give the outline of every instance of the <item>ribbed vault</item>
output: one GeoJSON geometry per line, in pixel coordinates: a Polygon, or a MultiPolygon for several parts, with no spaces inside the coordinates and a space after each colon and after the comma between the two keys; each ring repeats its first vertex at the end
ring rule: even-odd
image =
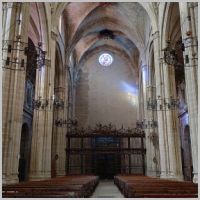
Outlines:
{"type": "MultiPolygon", "coordinates": [[[[72,54],[76,54],[76,63],[79,63],[80,60],[84,61],[84,56],[92,52],[92,50],[97,48],[99,49],[109,45],[111,49],[116,48],[124,54],[134,65],[135,58],[134,55],[138,55],[137,59],[139,59],[139,55],[142,55],[145,50],[145,46],[151,31],[151,22],[149,14],[146,10],[151,10],[152,5],[146,3],[145,7],[139,3],[133,2],[122,3],[118,2],[109,2],[105,3],[97,2],[93,3],[89,2],[75,2],[66,4],[63,13],[67,18],[69,38],[69,44],[68,48],[66,52],[66,59],[72,54]],[[104,35],[105,31],[107,31],[109,35],[104,35]]],[[[58,4],[57,10],[61,9],[58,4]]],[[[154,13],[152,12],[150,15],[152,17],[154,13]]]]}

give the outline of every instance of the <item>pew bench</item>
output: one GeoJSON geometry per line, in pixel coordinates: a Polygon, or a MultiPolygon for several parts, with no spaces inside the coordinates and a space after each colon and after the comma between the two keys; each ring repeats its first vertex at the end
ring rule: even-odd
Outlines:
{"type": "Polygon", "coordinates": [[[80,175],[71,175],[63,177],[62,177],[45,180],[37,181],[22,182],[17,184],[7,185],[3,185],[2,190],[2,196],[5,197],[12,197],[10,198],[16,197],[21,198],[30,197],[37,198],[41,197],[46,198],[54,198],[52,197],[59,198],[70,198],[75,197],[79,198],[84,197],[88,197],[91,195],[98,183],[99,179],[97,176],[80,175]]]}
{"type": "Polygon", "coordinates": [[[198,197],[198,185],[191,182],[181,181],[174,181],[166,179],[161,179],[157,178],[138,175],[139,176],[127,175],[120,175],[114,177],[114,183],[118,186],[119,190],[123,193],[125,197],[129,197],[130,198],[134,197],[139,198],[163,198],[167,197],[172,198],[182,198],[180,197],[187,198],[198,197]]]}

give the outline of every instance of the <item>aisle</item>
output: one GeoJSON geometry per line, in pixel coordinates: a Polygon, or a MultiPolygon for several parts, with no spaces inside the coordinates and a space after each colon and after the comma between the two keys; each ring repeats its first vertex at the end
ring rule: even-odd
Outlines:
{"type": "Polygon", "coordinates": [[[103,180],[101,181],[100,181],[96,189],[91,197],[92,198],[124,198],[124,197],[121,193],[117,187],[114,183],[113,180],[103,180]]]}

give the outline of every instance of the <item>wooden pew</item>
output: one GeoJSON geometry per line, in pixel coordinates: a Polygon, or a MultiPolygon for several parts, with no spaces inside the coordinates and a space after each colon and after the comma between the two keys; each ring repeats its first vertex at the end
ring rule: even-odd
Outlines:
{"type": "Polygon", "coordinates": [[[80,198],[83,197],[88,197],[91,195],[98,183],[99,179],[97,176],[87,175],[71,175],[63,177],[55,178],[47,180],[36,181],[22,182],[17,184],[7,185],[3,185],[2,190],[2,196],[5,197],[33,197],[37,198],[38,197],[49,198],[56,197],[54,198],[61,197],[65,198],[74,197],[80,198]]]}
{"type": "Polygon", "coordinates": [[[161,179],[152,177],[137,175],[139,176],[127,175],[119,175],[114,177],[114,182],[118,187],[125,197],[148,198],[163,198],[167,197],[176,198],[182,198],[180,197],[187,198],[198,197],[198,185],[191,182],[181,181],[174,181],[165,179],[161,179]]]}

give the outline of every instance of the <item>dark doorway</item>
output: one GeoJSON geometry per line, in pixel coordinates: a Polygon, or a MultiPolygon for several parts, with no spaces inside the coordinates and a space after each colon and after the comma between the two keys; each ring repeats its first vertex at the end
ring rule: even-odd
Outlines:
{"type": "Polygon", "coordinates": [[[21,136],[20,150],[19,163],[18,171],[19,173],[18,175],[20,183],[22,181],[26,181],[28,177],[28,165],[29,157],[28,153],[29,153],[28,147],[29,143],[29,129],[27,124],[25,122],[22,127],[21,136]]]}
{"type": "Polygon", "coordinates": [[[115,175],[120,173],[121,164],[119,155],[113,154],[99,154],[101,155],[97,155],[95,164],[96,162],[95,170],[96,170],[95,174],[99,176],[101,180],[102,179],[113,179],[115,175]]]}
{"type": "MultiPolygon", "coordinates": [[[[104,154],[96,154],[93,159],[94,160],[94,164],[95,174],[99,176],[101,180],[102,179],[113,179],[114,175],[119,174],[121,169],[121,157],[119,154],[109,153],[111,154],[108,153],[104,154]]],[[[96,149],[112,148],[119,147],[120,140],[119,138],[109,137],[100,137],[95,139],[95,144],[94,144],[96,149]]]]}

